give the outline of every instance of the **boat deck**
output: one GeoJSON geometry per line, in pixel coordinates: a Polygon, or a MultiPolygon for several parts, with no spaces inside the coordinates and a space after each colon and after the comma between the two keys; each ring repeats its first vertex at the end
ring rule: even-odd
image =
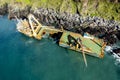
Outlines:
{"type": "Polygon", "coordinates": [[[76,33],[75,33],[67,31],[64,31],[59,43],[60,45],[61,46],[66,47],[71,49],[76,50],[80,52],[81,52],[81,47],[80,49],[76,49],[75,46],[72,47],[66,43],[70,42],[68,40],[68,35],[70,35],[76,39],[80,38],[83,46],[84,46],[84,51],[88,52],[90,53],[86,53],[97,57],[101,57],[100,56],[102,53],[102,47],[104,42],[100,39],[94,38],[95,39],[85,38],[81,35],[76,33]]]}

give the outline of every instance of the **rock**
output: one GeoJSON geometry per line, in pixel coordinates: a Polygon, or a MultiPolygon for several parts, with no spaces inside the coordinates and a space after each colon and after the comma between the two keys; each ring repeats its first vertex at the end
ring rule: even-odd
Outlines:
{"type": "Polygon", "coordinates": [[[113,49],[113,52],[117,54],[120,54],[120,48],[115,48],[117,49],[113,49]]]}
{"type": "Polygon", "coordinates": [[[9,4],[5,3],[1,5],[0,8],[0,15],[5,15],[8,11],[8,5],[9,4]]]}
{"type": "Polygon", "coordinates": [[[116,34],[117,37],[120,41],[120,29],[116,34]]]}
{"type": "Polygon", "coordinates": [[[30,12],[31,7],[30,6],[26,6],[21,8],[22,4],[20,3],[15,4],[13,5],[14,4],[9,4],[8,11],[9,15],[8,13],[8,18],[10,19],[15,18],[15,16],[19,18],[24,17],[22,16],[26,16],[27,17],[30,12]]]}

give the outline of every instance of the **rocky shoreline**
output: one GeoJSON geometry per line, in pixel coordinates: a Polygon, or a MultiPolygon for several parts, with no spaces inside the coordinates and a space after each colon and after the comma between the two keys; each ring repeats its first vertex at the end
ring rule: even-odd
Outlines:
{"type": "Polygon", "coordinates": [[[0,6],[0,14],[1,16],[6,14],[7,12],[8,14],[8,4],[6,3],[0,6]]]}
{"type": "Polygon", "coordinates": [[[92,17],[88,16],[84,17],[79,14],[72,14],[64,12],[65,13],[61,13],[57,11],[56,11],[53,9],[42,8],[32,9],[31,6],[29,6],[21,7],[21,4],[19,3],[14,4],[16,5],[5,4],[1,6],[0,7],[0,15],[6,15],[4,14],[8,13],[8,18],[10,19],[15,18],[16,15],[19,18],[23,18],[25,17],[30,13],[34,14],[39,20],[42,24],[50,26],[55,26],[57,28],[61,28],[62,25],[64,29],[67,30],[79,33],[87,32],[93,35],[103,39],[108,42],[108,45],[114,44],[119,38],[120,41],[120,22],[115,21],[111,20],[106,20],[102,18],[98,17],[92,17]]]}

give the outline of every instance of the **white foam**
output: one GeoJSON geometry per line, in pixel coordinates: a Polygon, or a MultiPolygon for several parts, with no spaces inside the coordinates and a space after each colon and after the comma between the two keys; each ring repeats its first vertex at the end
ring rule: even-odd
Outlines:
{"type": "Polygon", "coordinates": [[[29,40],[24,43],[27,45],[33,43],[33,40],[29,40]]]}
{"type": "Polygon", "coordinates": [[[112,47],[110,46],[106,46],[105,49],[105,51],[110,52],[108,51],[112,51],[112,47]]]}
{"type": "Polygon", "coordinates": [[[119,55],[115,53],[114,54],[113,49],[117,47],[115,46],[106,46],[105,51],[108,53],[112,53],[112,57],[113,57],[115,61],[114,64],[119,67],[120,67],[120,56],[117,56],[119,55]]]}
{"type": "Polygon", "coordinates": [[[120,67],[120,58],[117,54],[113,52],[113,56],[115,60],[115,65],[120,67]]]}
{"type": "Polygon", "coordinates": [[[115,61],[115,65],[119,67],[120,67],[120,59],[116,59],[115,61]]]}

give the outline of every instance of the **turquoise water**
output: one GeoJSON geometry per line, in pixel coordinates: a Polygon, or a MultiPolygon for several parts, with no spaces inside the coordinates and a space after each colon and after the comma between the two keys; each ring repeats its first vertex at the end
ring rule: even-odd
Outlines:
{"type": "Polygon", "coordinates": [[[46,39],[39,41],[32,38],[29,38],[18,32],[15,25],[16,21],[11,21],[7,19],[7,16],[5,16],[0,18],[0,80],[120,80],[120,67],[116,65],[115,66],[115,61],[111,56],[107,55],[102,59],[95,58],[90,56],[86,56],[87,58],[88,63],[88,67],[86,68],[84,63],[82,55],[80,53],[65,49],[56,45],[53,41],[46,39]]]}

